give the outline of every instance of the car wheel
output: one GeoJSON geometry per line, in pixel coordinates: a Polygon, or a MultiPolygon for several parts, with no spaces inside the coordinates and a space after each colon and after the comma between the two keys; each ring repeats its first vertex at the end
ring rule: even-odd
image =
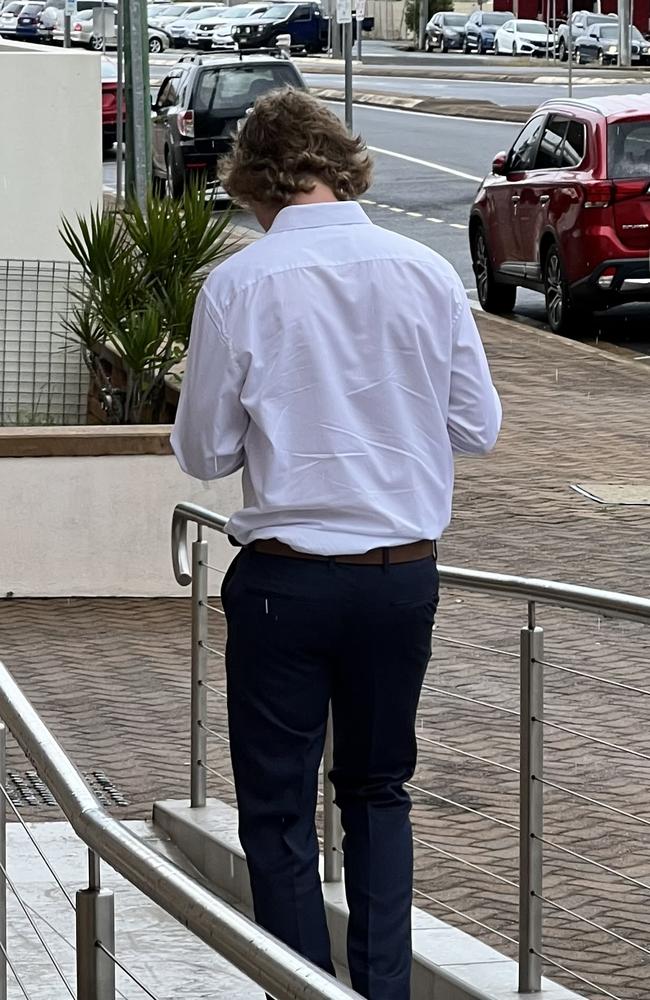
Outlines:
{"type": "Polygon", "coordinates": [[[467,38],[466,37],[463,43],[463,53],[467,55],[468,54],[470,54],[470,49],[469,42],[467,38]]]}
{"type": "Polygon", "coordinates": [[[550,329],[556,334],[582,334],[588,329],[592,318],[588,309],[577,307],[572,300],[568,283],[565,276],[559,250],[556,244],[552,244],[549,248],[545,258],[543,271],[547,318],[550,329]]]}
{"type": "Polygon", "coordinates": [[[165,157],[166,176],[165,177],[165,192],[168,197],[175,199],[180,198],[183,192],[184,184],[183,180],[177,176],[170,153],[167,151],[165,157]]]}
{"type": "Polygon", "coordinates": [[[447,42],[442,37],[440,44],[440,49],[441,53],[446,53],[450,50],[449,49],[447,42]]]}
{"type": "Polygon", "coordinates": [[[477,43],[477,54],[481,55],[485,53],[484,52],[483,44],[481,36],[479,36],[477,43]]]}
{"type": "Polygon", "coordinates": [[[516,299],[516,286],[508,284],[501,284],[496,281],[493,272],[485,232],[482,225],[478,225],[472,235],[471,246],[472,258],[478,296],[480,304],[485,311],[498,314],[509,313],[513,311],[516,299]]]}
{"type": "Polygon", "coordinates": [[[495,41],[494,50],[495,57],[500,55],[500,51],[498,41],[495,41]]]}
{"type": "Polygon", "coordinates": [[[432,39],[428,34],[425,39],[425,49],[427,53],[432,53],[434,50],[434,44],[432,39]]]}
{"type": "Polygon", "coordinates": [[[160,39],[154,36],[149,41],[149,52],[156,54],[163,52],[163,45],[160,39]]]}
{"type": "Polygon", "coordinates": [[[104,40],[102,36],[95,36],[93,35],[90,40],[88,46],[92,51],[99,52],[103,50],[104,44],[104,40]]]}
{"type": "Polygon", "coordinates": [[[567,46],[564,40],[565,39],[561,39],[558,50],[559,58],[561,62],[566,62],[568,58],[567,46]]]}

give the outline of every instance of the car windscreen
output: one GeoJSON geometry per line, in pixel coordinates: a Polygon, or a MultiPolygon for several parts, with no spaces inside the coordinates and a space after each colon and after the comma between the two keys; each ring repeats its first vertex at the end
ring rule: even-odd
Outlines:
{"type": "Polygon", "coordinates": [[[19,2],[15,2],[10,4],[1,11],[2,15],[7,14],[17,14],[21,11],[23,7],[23,3],[19,2]]]}
{"type": "Polygon", "coordinates": [[[608,142],[608,176],[614,179],[630,177],[650,177],[650,119],[638,119],[638,120],[609,123],[607,128],[608,142]]]}
{"type": "Polygon", "coordinates": [[[180,20],[196,21],[221,15],[224,10],[222,7],[204,8],[186,15],[186,16],[180,20]]]}
{"type": "Polygon", "coordinates": [[[163,8],[157,16],[172,17],[181,17],[187,9],[186,5],[180,4],[173,4],[163,8]]]}
{"type": "Polygon", "coordinates": [[[23,8],[20,15],[30,16],[34,16],[40,13],[44,9],[44,5],[41,3],[27,3],[23,8]]]}
{"type": "Polygon", "coordinates": [[[450,26],[455,27],[464,26],[467,21],[467,17],[460,14],[445,14],[442,19],[443,26],[450,26]]]}
{"type": "Polygon", "coordinates": [[[279,4],[274,4],[260,16],[265,20],[278,20],[287,18],[295,9],[293,5],[286,3],[279,4]]]}
{"type": "Polygon", "coordinates": [[[483,26],[491,26],[504,24],[508,20],[512,19],[512,12],[505,12],[501,13],[489,13],[484,15],[483,20],[483,26]]]}
{"type": "Polygon", "coordinates": [[[265,66],[254,66],[248,65],[220,67],[203,71],[200,75],[195,89],[193,105],[195,113],[218,113],[224,110],[238,109],[250,105],[260,96],[268,91],[288,86],[296,86],[298,82],[294,68],[289,64],[278,62],[277,64],[265,66]]]}
{"type": "Polygon", "coordinates": [[[518,22],[517,26],[519,30],[528,34],[547,34],[548,28],[546,24],[535,21],[525,21],[523,22],[518,22]]]}

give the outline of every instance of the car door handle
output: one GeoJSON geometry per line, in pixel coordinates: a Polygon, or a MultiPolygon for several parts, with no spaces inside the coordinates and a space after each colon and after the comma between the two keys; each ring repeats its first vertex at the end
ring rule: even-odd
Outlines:
{"type": "Polygon", "coordinates": [[[540,196],[539,201],[540,205],[546,205],[549,203],[550,199],[550,195],[544,195],[540,196]]]}
{"type": "Polygon", "coordinates": [[[516,195],[511,195],[511,200],[513,204],[518,204],[521,200],[520,196],[516,195]]]}

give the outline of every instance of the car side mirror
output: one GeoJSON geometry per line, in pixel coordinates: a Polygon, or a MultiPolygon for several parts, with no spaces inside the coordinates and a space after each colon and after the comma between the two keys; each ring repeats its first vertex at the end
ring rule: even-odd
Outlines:
{"type": "Polygon", "coordinates": [[[505,152],[499,152],[494,158],[492,165],[492,173],[498,175],[502,175],[506,174],[506,167],[508,158],[508,154],[505,152]]]}

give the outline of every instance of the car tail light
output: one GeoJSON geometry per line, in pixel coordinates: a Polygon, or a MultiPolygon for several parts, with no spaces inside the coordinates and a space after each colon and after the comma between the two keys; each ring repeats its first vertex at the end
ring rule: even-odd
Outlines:
{"type": "Polygon", "coordinates": [[[194,138],[194,111],[187,111],[178,115],[178,127],[180,135],[189,138],[194,138]]]}
{"type": "Polygon", "coordinates": [[[614,186],[616,200],[620,201],[637,198],[649,192],[650,186],[646,177],[640,178],[620,180],[615,181],[614,186]]]}
{"type": "Polygon", "coordinates": [[[104,91],[102,94],[102,110],[106,113],[116,111],[117,105],[117,94],[111,91],[104,91]]]}
{"type": "Polygon", "coordinates": [[[583,185],[585,197],[584,208],[604,208],[608,206],[613,199],[614,191],[613,185],[608,181],[593,181],[583,185]]]}
{"type": "Polygon", "coordinates": [[[616,267],[609,267],[604,269],[598,279],[598,284],[601,289],[609,289],[611,286],[616,274],[616,267]]]}
{"type": "Polygon", "coordinates": [[[83,30],[82,26],[80,23],[76,23],[73,27],[73,31],[79,32],[83,30]]]}

